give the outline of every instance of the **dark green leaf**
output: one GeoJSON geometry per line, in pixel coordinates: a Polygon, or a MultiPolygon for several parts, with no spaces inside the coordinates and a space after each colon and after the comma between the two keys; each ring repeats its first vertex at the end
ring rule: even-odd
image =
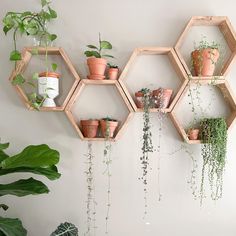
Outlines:
{"type": "Polygon", "coordinates": [[[9,31],[14,27],[10,26],[5,26],[4,25],[3,30],[5,34],[6,36],[8,32],[9,31]]]}
{"type": "Polygon", "coordinates": [[[53,71],[55,72],[56,71],[58,66],[57,65],[56,63],[52,63],[51,66],[53,71]]]}
{"type": "Polygon", "coordinates": [[[19,51],[15,50],[13,50],[10,55],[10,60],[12,61],[16,61],[21,60],[21,53],[19,51]]]}
{"type": "Polygon", "coordinates": [[[57,14],[55,10],[54,10],[50,7],[48,7],[51,17],[52,18],[57,18],[57,14]]]}
{"type": "Polygon", "coordinates": [[[7,211],[9,207],[8,206],[4,204],[0,204],[0,208],[1,208],[5,211],[7,211]]]}
{"type": "Polygon", "coordinates": [[[50,166],[52,167],[44,168],[37,168],[21,167],[9,169],[0,169],[0,176],[13,173],[17,173],[28,172],[40,175],[43,175],[47,177],[48,179],[53,180],[60,178],[61,174],[59,173],[58,172],[56,166],[50,166]]]}
{"type": "Polygon", "coordinates": [[[87,47],[93,49],[97,49],[98,51],[98,48],[96,46],[92,45],[87,45],[87,47]]]}
{"type": "Polygon", "coordinates": [[[55,231],[49,236],[60,236],[58,235],[63,236],[78,236],[78,231],[77,227],[74,224],[66,222],[61,224],[60,224],[56,230],[57,231],[55,231]]]}
{"type": "Polygon", "coordinates": [[[48,1],[46,0],[41,0],[41,3],[42,7],[46,6],[48,3],[48,1]]]}
{"type": "Polygon", "coordinates": [[[0,162],[1,162],[7,158],[9,157],[4,151],[0,150],[0,162]]]}
{"type": "Polygon", "coordinates": [[[9,195],[14,195],[20,197],[30,195],[34,195],[48,193],[49,191],[48,187],[40,181],[36,180],[32,178],[28,178],[30,179],[24,179],[8,184],[0,184],[0,196],[9,195]]]}
{"type": "Polygon", "coordinates": [[[49,147],[48,145],[44,144],[40,145],[31,145],[27,147],[20,153],[16,155],[6,159],[2,162],[1,161],[0,165],[3,169],[7,169],[21,167],[48,167],[57,164],[59,161],[59,152],[50,148],[49,147]]]}
{"type": "Polygon", "coordinates": [[[57,37],[57,35],[53,34],[52,33],[49,37],[50,41],[54,41],[57,37]]]}
{"type": "Polygon", "coordinates": [[[31,15],[33,14],[29,11],[25,11],[27,12],[23,12],[21,15],[22,19],[23,18],[27,16],[31,15]]]}
{"type": "Polygon", "coordinates": [[[101,55],[104,57],[115,58],[111,55],[105,54],[106,55],[101,55]]]}
{"type": "Polygon", "coordinates": [[[13,85],[21,85],[25,82],[25,78],[20,74],[16,75],[12,82],[13,85]]]}
{"type": "Polygon", "coordinates": [[[11,143],[0,143],[0,150],[3,150],[8,148],[10,144],[11,143]]]}
{"type": "Polygon", "coordinates": [[[7,218],[0,217],[0,232],[2,232],[2,235],[5,236],[26,236],[27,234],[27,230],[23,227],[22,223],[19,219],[15,219],[7,218]]]}
{"type": "Polygon", "coordinates": [[[112,46],[110,42],[106,41],[101,41],[100,46],[102,49],[112,49],[112,46]]]}
{"type": "Polygon", "coordinates": [[[85,51],[85,53],[84,54],[88,57],[92,57],[93,56],[97,58],[101,58],[101,55],[96,51],[85,51]]]}

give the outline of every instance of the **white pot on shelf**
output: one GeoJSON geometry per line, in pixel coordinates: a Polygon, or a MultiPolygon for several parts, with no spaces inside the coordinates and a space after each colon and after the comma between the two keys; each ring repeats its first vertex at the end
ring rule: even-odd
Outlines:
{"type": "Polygon", "coordinates": [[[54,100],[59,94],[59,79],[60,75],[58,73],[52,72],[44,72],[39,74],[38,83],[38,94],[43,97],[45,97],[45,99],[43,102],[42,107],[56,107],[56,104],[54,100]]]}

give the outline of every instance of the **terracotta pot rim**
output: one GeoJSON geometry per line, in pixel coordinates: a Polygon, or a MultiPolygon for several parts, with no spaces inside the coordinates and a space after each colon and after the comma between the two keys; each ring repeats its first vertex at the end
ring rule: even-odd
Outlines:
{"type": "Polygon", "coordinates": [[[115,70],[116,71],[120,69],[118,68],[109,68],[109,70],[115,70]]]}
{"type": "Polygon", "coordinates": [[[99,121],[97,120],[81,120],[80,123],[81,121],[81,125],[86,125],[84,126],[89,125],[93,125],[96,126],[94,125],[98,126],[99,125],[99,121]]]}
{"type": "Polygon", "coordinates": [[[39,77],[49,77],[58,78],[59,79],[60,78],[60,74],[55,72],[51,72],[49,71],[50,72],[45,71],[40,73],[39,72],[39,77]]]}
{"type": "Polygon", "coordinates": [[[118,121],[108,121],[101,119],[100,121],[101,125],[105,123],[108,123],[110,127],[111,126],[118,126],[118,121]]]}
{"type": "Polygon", "coordinates": [[[103,58],[90,57],[88,58],[87,59],[87,64],[103,64],[107,65],[107,60],[103,58]]]}

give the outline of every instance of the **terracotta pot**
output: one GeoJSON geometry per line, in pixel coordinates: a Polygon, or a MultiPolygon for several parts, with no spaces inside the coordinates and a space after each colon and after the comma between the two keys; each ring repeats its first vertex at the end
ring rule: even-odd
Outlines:
{"type": "Polygon", "coordinates": [[[198,140],[200,130],[198,129],[190,129],[188,132],[188,138],[191,140],[198,140]]]}
{"type": "Polygon", "coordinates": [[[108,71],[108,76],[110,80],[117,80],[118,76],[119,70],[118,68],[109,68],[108,71]]]}
{"type": "Polygon", "coordinates": [[[100,120],[100,121],[102,136],[106,138],[108,137],[111,138],[114,136],[114,133],[118,125],[118,121],[112,121],[100,120]]]}
{"type": "Polygon", "coordinates": [[[91,57],[87,59],[87,63],[89,68],[90,76],[93,76],[89,78],[93,79],[91,78],[96,79],[101,79],[106,77],[104,76],[107,64],[107,60],[103,58],[99,58],[91,57]]]}
{"type": "Polygon", "coordinates": [[[144,108],[144,104],[143,100],[144,94],[143,93],[139,91],[140,92],[136,92],[135,95],[136,100],[136,104],[138,108],[144,108]]]}
{"type": "Polygon", "coordinates": [[[93,138],[97,136],[97,133],[99,122],[98,120],[82,120],[81,119],[80,124],[81,122],[82,132],[84,136],[89,138],[93,138]]]}
{"type": "Polygon", "coordinates": [[[166,89],[160,88],[158,89],[153,91],[154,103],[155,101],[155,107],[158,108],[163,109],[168,108],[173,91],[172,89],[166,89]]]}
{"type": "Polygon", "coordinates": [[[219,53],[218,49],[214,49],[208,48],[206,49],[196,50],[191,53],[192,58],[193,62],[194,70],[196,76],[213,76],[215,68],[215,66],[217,62],[219,57],[219,53]]]}

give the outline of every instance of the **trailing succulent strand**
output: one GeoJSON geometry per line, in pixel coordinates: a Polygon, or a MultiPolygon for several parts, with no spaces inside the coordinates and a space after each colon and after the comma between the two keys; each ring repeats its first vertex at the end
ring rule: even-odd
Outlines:
{"type": "Polygon", "coordinates": [[[204,196],[204,192],[205,172],[207,172],[209,182],[211,189],[211,197],[213,200],[217,200],[222,197],[223,181],[223,175],[225,167],[226,159],[227,134],[227,125],[224,118],[212,118],[208,119],[203,119],[200,123],[200,136],[202,141],[201,154],[203,158],[202,176],[200,190],[200,199],[202,204],[204,196]]]}

